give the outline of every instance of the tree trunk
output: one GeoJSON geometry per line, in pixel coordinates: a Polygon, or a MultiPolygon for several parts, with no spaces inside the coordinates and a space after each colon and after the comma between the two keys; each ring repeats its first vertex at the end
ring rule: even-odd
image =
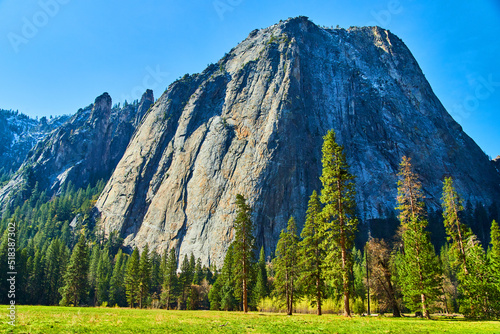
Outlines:
{"type": "Polygon", "coordinates": [[[321,306],[322,302],[321,298],[321,294],[320,277],[318,276],[316,281],[317,291],[317,297],[316,295],[317,301],[317,315],[322,315],[322,311],[321,306]]]}
{"type": "Polygon", "coordinates": [[[421,294],[422,308],[423,312],[423,316],[428,319],[431,319],[429,311],[426,305],[426,298],[425,294],[421,294]]]}
{"type": "Polygon", "coordinates": [[[347,269],[347,252],[345,242],[345,237],[344,232],[345,234],[343,227],[341,227],[341,242],[342,264],[342,275],[343,279],[344,301],[344,315],[349,317],[351,316],[350,312],[349,297],[349,281],[347,269]]]}

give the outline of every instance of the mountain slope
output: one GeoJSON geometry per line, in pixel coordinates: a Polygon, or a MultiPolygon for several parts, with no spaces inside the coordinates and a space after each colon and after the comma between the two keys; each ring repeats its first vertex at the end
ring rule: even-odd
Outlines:
{"type": "Polygon", "coordinates": [[[158,251],[173,247],[178,249],[181,257],[192,252],[206,263],[221,264],[226,250],[234,235],[235,195],[241,192],[252,205],[258,243],[264,245],[268,254],[274,249],[280,232],[291,214],[303,222],[309,194],[320,189],[321,154],[322,136],[332,127],[345,147],[352,174],[357,175],[358,209],[361,220],[366,224],[395,207],[397,169],[403,154],[412,157],[417,172],[421,174],[429,208],[439,207],[443,176],[452,175],[456,180],[457,188],[467,199],[489,203],[500,194],[499,177],[486,156],[445,110],[427,82],[417,63],[403,42],[388,31],[375,27],[343,29],[322,29],[302,16],[252,33],[217,64],[209,66],[203,73],[185,77],[171,85],[143,120],[96,205],[106,235],[117,229],[125,238],[125,245],[142,247],[147,243],[158,251]]]}
{"type": "Polygon", "coordinates": [[[143,116],[154,102],[153,92],[149,89],[143,96],[140,103],[129,104],[121,108],[111,108],[112,101],[107,92],[96,98],[95,103],[79,111],[59,128],[37,144],[35,148],[30,151],[22,166],[9,183],[0,190],[0,203],[5,204],[17,197],[23,201],[29,197],[33,188],[38,184],[38,190],[47,191],[48,196],[57,193],[64,185],[70,182],[78,188],[94,184],[100,179],[109,177],[124,153],[131,137],[143,116]]]}
{"type": "Polygon", "coordinates": [[[4,174],[13,174],[21,165],[26,158],[29,151],[40,141],[51,132],[64,123],[70,116],[59,116],[48,120],[44,116],[40,120],[31,118],[23,114],[9,110],[0,109],[0,170],[4,174]]]}

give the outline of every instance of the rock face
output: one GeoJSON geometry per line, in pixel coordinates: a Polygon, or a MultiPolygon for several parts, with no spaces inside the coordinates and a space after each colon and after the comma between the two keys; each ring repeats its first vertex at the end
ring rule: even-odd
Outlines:
{"type": "Polygon", "coordinates": [[[121,108],[111,108],[112,101],[107,92],[96,98],[95,103],[85,108],[81,109],[65,123],[39,143],[30,151],[26,160],[20,169],[12,179],[0,192],[0,203],[4,204],[22,188],[31,189],[37,181],[41,190],[47,190],[49,195],[56,193],[65,184],[70,181],[77,187],[84,187],[101,179],[109,177],[121,158],[136,128],[143,116],[154,102],[153,92],[149,89],[143,96],[140,103],[129,104],[121,108]],[[24,183],[28,186],[21,187],[24,183]]]}
{"type": "Polygon", "coordinates": [[[51,132],[60,126],[69,119],[69,116],[59,116],[48,120],[44,116],[40,120],[31,118],[23,114],[9,110],[4,110],[0,109],[0,169],[3,173],[12,174],[19,168],[26,158],[29,152],[34,146],[51,132]]]}
{"type": "Polygon", "coordinates": [[[494,159],[492,161],[495,167],[499,174],[500,174],[500,155],[498,156],[494,159]]]}
{"type": "Polygon", "coordinates": [[[101,227],[105,232],[120,231],[127,245],[142,248],[147,243],[158,251],[174,247],[178,249],[181,257],[192,252],[204,262],[221,265],[226,250],[234,236],[235,196],[241,192],[252,206],[257,240],[268,253],[274,249],[280,233],[291,214],[303,223],[309,195],[320,185],[322,135],[332,128],[336,131],[339,142],[344,145],[352,173],[357,176],[357,199],[360,219],[366,225],[395,207],[397,172],[403,154],[411,157],[417,172],[421,175],[429,208],[439,207],[443,178],[449,175],[455,177],[457,188],[466,199],[488,203],[499,196],[499,176],[484,153],[449,115],[433,92],[413,56],[401,40],[388,31],[377,27],[341,29],[322,29],[302,16],[252,33],[217,64],[209,66],[203,73],[185,77],[172,84],[152,108],[138,129],[96,205],[101,217],[101,227]]]}

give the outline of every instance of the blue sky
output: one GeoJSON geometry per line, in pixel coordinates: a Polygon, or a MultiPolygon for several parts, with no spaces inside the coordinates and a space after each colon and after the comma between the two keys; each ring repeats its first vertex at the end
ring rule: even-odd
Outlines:
{"type": "Polygon", "coordinates": [[[210,63],[215,62],[256,28],[264,28],[289,17],[305,15],[317,24],[342,27],[376,25],[389,29],[403,39],[414,55],[435,92],[447,109],[487,154],[494,157],[500,154],[500,42],[500,0],[467,1],[387,0],[346,0],[272,1],[230,0],[146,0],[140,1],[96,0],[0,0],[0,108],[18,110],[33,117],[74,113],[77,109],[93,102],[96,97],[107,90],[115,102],[137,99],[146,88],[152,88],[157,99],[169,84],[184,74],[200,72],[210,63]]]}

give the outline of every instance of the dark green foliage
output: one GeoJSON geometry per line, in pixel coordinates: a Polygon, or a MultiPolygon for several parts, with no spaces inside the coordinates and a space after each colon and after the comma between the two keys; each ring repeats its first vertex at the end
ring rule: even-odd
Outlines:
{"type": "Polygon", "coordinates": [[[181,272],[179,276],[179,287],[181,292],[178,303],[178,309],[186,309],[186,304],[187,298],[189,294],[194,275],[194,269],[190,262],[193,262],[189,260],[187,254],[186,254],[180,268],[181,272]]]}
{"type": "Polygon", "coordinates": [[[276,249],[276,258],[272,261],[276,272],[274,286],[275,284],[275,293],[277,297],[284,301],[287,309],[287,314],[291,315],[293,311],[293,307],[298,299],[298,284],[297,282],[299,274],[298,253],[298,240],[296,223],[294,217],[289,218],[287,229],[281,231],[279,240],[276,249]]]}
{"type": "Polygon", "coordinates": [[[418,180],[418,175],[413,172],[410,159],[404,156],[400,168],[398,186],[398,207],[402,229],[403,252],[399,253],[396,258],[396,263],[398,270],[398,275],[407,307],[413,310],[422,309],[422,313],[426,318],[430,318],[430,312],[429,307],[431,302],[437,294],[438,284],[439,280],[438,263],[432,244],[430,242],[429,236],[425,229],[427,222],[425,218],[425,213],[421,186],[418,180]]]}
{"type": "Polygon", "coordinates": [[[238,303],[235,297],[235,284],[233,272],[234,270],[234,244],[231,244],[226,253],[223,266],[209,294],[210,308],[215,310],[216,309],[230,311],[238,309],[238,303]]]}
{"type": "Polygon", "coordinates": [[[162,289],[162,301],[167,309],[171,309],[173,304],[178,296],[179,292],[179,284],[177,274],[177,269],[178,265],[175,250],[173,247],[168,254],[167,258],[167,252],[165,252],[163,262],[163,277],[164,277],[162,289]]]}
{"type": "Polygon", "coordinates": [[[256,271],[257,275],[256,282],[255,286],[253,290],[253,300],[257,301],[257,302],[263,298],[267,297],[269,295],[269,291],[267,273],[265,257],[264,249],[265,248],[261,247],[259,258],[256,267],[256,271]]]}
{"type": "Polygon", "coordinates": [[[323,186],[320,199],[324,206],[322,210],[323,224],[321,230],[323,241],[322,245],[327,255],[325,262],[328,266],[325,273],[332,281],[341,280],[342,284],[344,307],[344,314],[350,317],[350,281],[352,269],[352,256],[349,252],[352,248],[358,223],[355,213],[355,191],[354,176],[350,173],[343,147],[336,142],[335,132],[331,130],[323,137],[324,141],[322,149],[322,161],[323,169],[320,179],[323,186]]]}
{"type": "Polygon", "coordinates": [[[125,254],[124,255],[120,249],[115,257],[115,261],[112,274],[110,281],[109,298],[109,305],[113,306],[117,305],[123,307],[127,305],[126,292],[124,281],[126,272],[127,262],[127,258],[125,254]]]}
{"type": "MultiPolygon", "coordinates": [[[[64,278],[65,285],[60,290],[62,296],[61,305],[72,305],[76,306],[85,301],[88,293],[88,282],[89,260],[89,254],[86,237],[82,234],[72,253],[64,278]]],[[[35,268],[37,261],[35,260],[35,268]]],[[[35,254],[35,259],[38,258],[35,254]]]]}
{"type": "Polygon", "coordinates": [[[161,262],[162,260],[160,255],[154,250],[151,254],[151,284],[149,293],[153,296],[154,295],[158,297],[161,295],[162,284],[163,280],[163,272],[161,266],[161,262]]]}
{"type": "Polygon", "coordinates": [[[303,288],[304,293],[313,301],[316,306],[318,315],[323,314],[321,309],[322,301],[325,295],[325,279],[323,269],[325,266],[325,262],[326,253],[324,247],[322,247],[323,239],[320,229],[322,228],[321,204],[316,191],[313,191],[308,204],[308,209],[306,213],[306,220],[301,235],[302,240],[299,244],[299,256],[300,276],[299,281],[303,288]]]}
{"type": "Polygon", "coordinates": [[[498,224],[494,219],[491,225],[490,240],[490,247],[488,251],[488,260],[489,270],[497,290],[500,294],[500,229],[498,224]]]}
{"type": "Polygon", "coordinates": [[[125,286],[128,306],[135,307],[136,304],[139,303],[139,287],[141,278],[140,273],[141,275],[139,263],[140,259],[139,252],[137,246],[132,253],[127,263],[125,278],[125,286]]]}
{"type": "Polygon", "coordinates": [[[139,309],[148,304],[146,302],[149,296],[149,292],[151,284],[151,271],[152,267],[151,260],[151,255],[149,251],[149,247],[147,243],[144,248],[140,257],[139,268],[139,282],[138,293],[139,309]]]}
{"type": "Polygon", "coordinates": [[[99,260],[96,273],[96,294],[95,298],[96,302],[95,305],[99,306],[109,302],[109,295],[110,283],[112,272],[112,267],[109,252],[109,250],[106,246],[100,253],[99,260]]]}
{"type": "Polygon", "coordinates": [[[45,264],[45,276],[46,284],[45,282],[46,292],[47,304],[52,305],[58,305],[61,298],[60,289],[64,281],[63,280],[69,256],[69,250],[64,243],[61,242],[60,239],[56,238],[50,244],[47,250],[47,254],[45,264]]]}
{"type": "Polygon", "coordinates": [[[235,237],[232,244],[234,248],[234,264],[233,273],[236,284],[235,291],[235,295],[243,304],[243,311],[248,313],[248,298],[250,294],[249,291],[254,273],[253,271],[255,262],[255,239],[253,233],[253,225],[250,214],[251,208],[246,204],[246,200],[242,195],[238,194],[236,197],[236,204],[238,208],[237,215],[234,225],[235,231],[235,237]]]}
{"type": "Polygon", "coordinates": [[[198,285],[199,285],[205,276],[203,270],[200,257],[198,258],[196,262],[196,264],[194,270],[193,284],[198,285]]]}

